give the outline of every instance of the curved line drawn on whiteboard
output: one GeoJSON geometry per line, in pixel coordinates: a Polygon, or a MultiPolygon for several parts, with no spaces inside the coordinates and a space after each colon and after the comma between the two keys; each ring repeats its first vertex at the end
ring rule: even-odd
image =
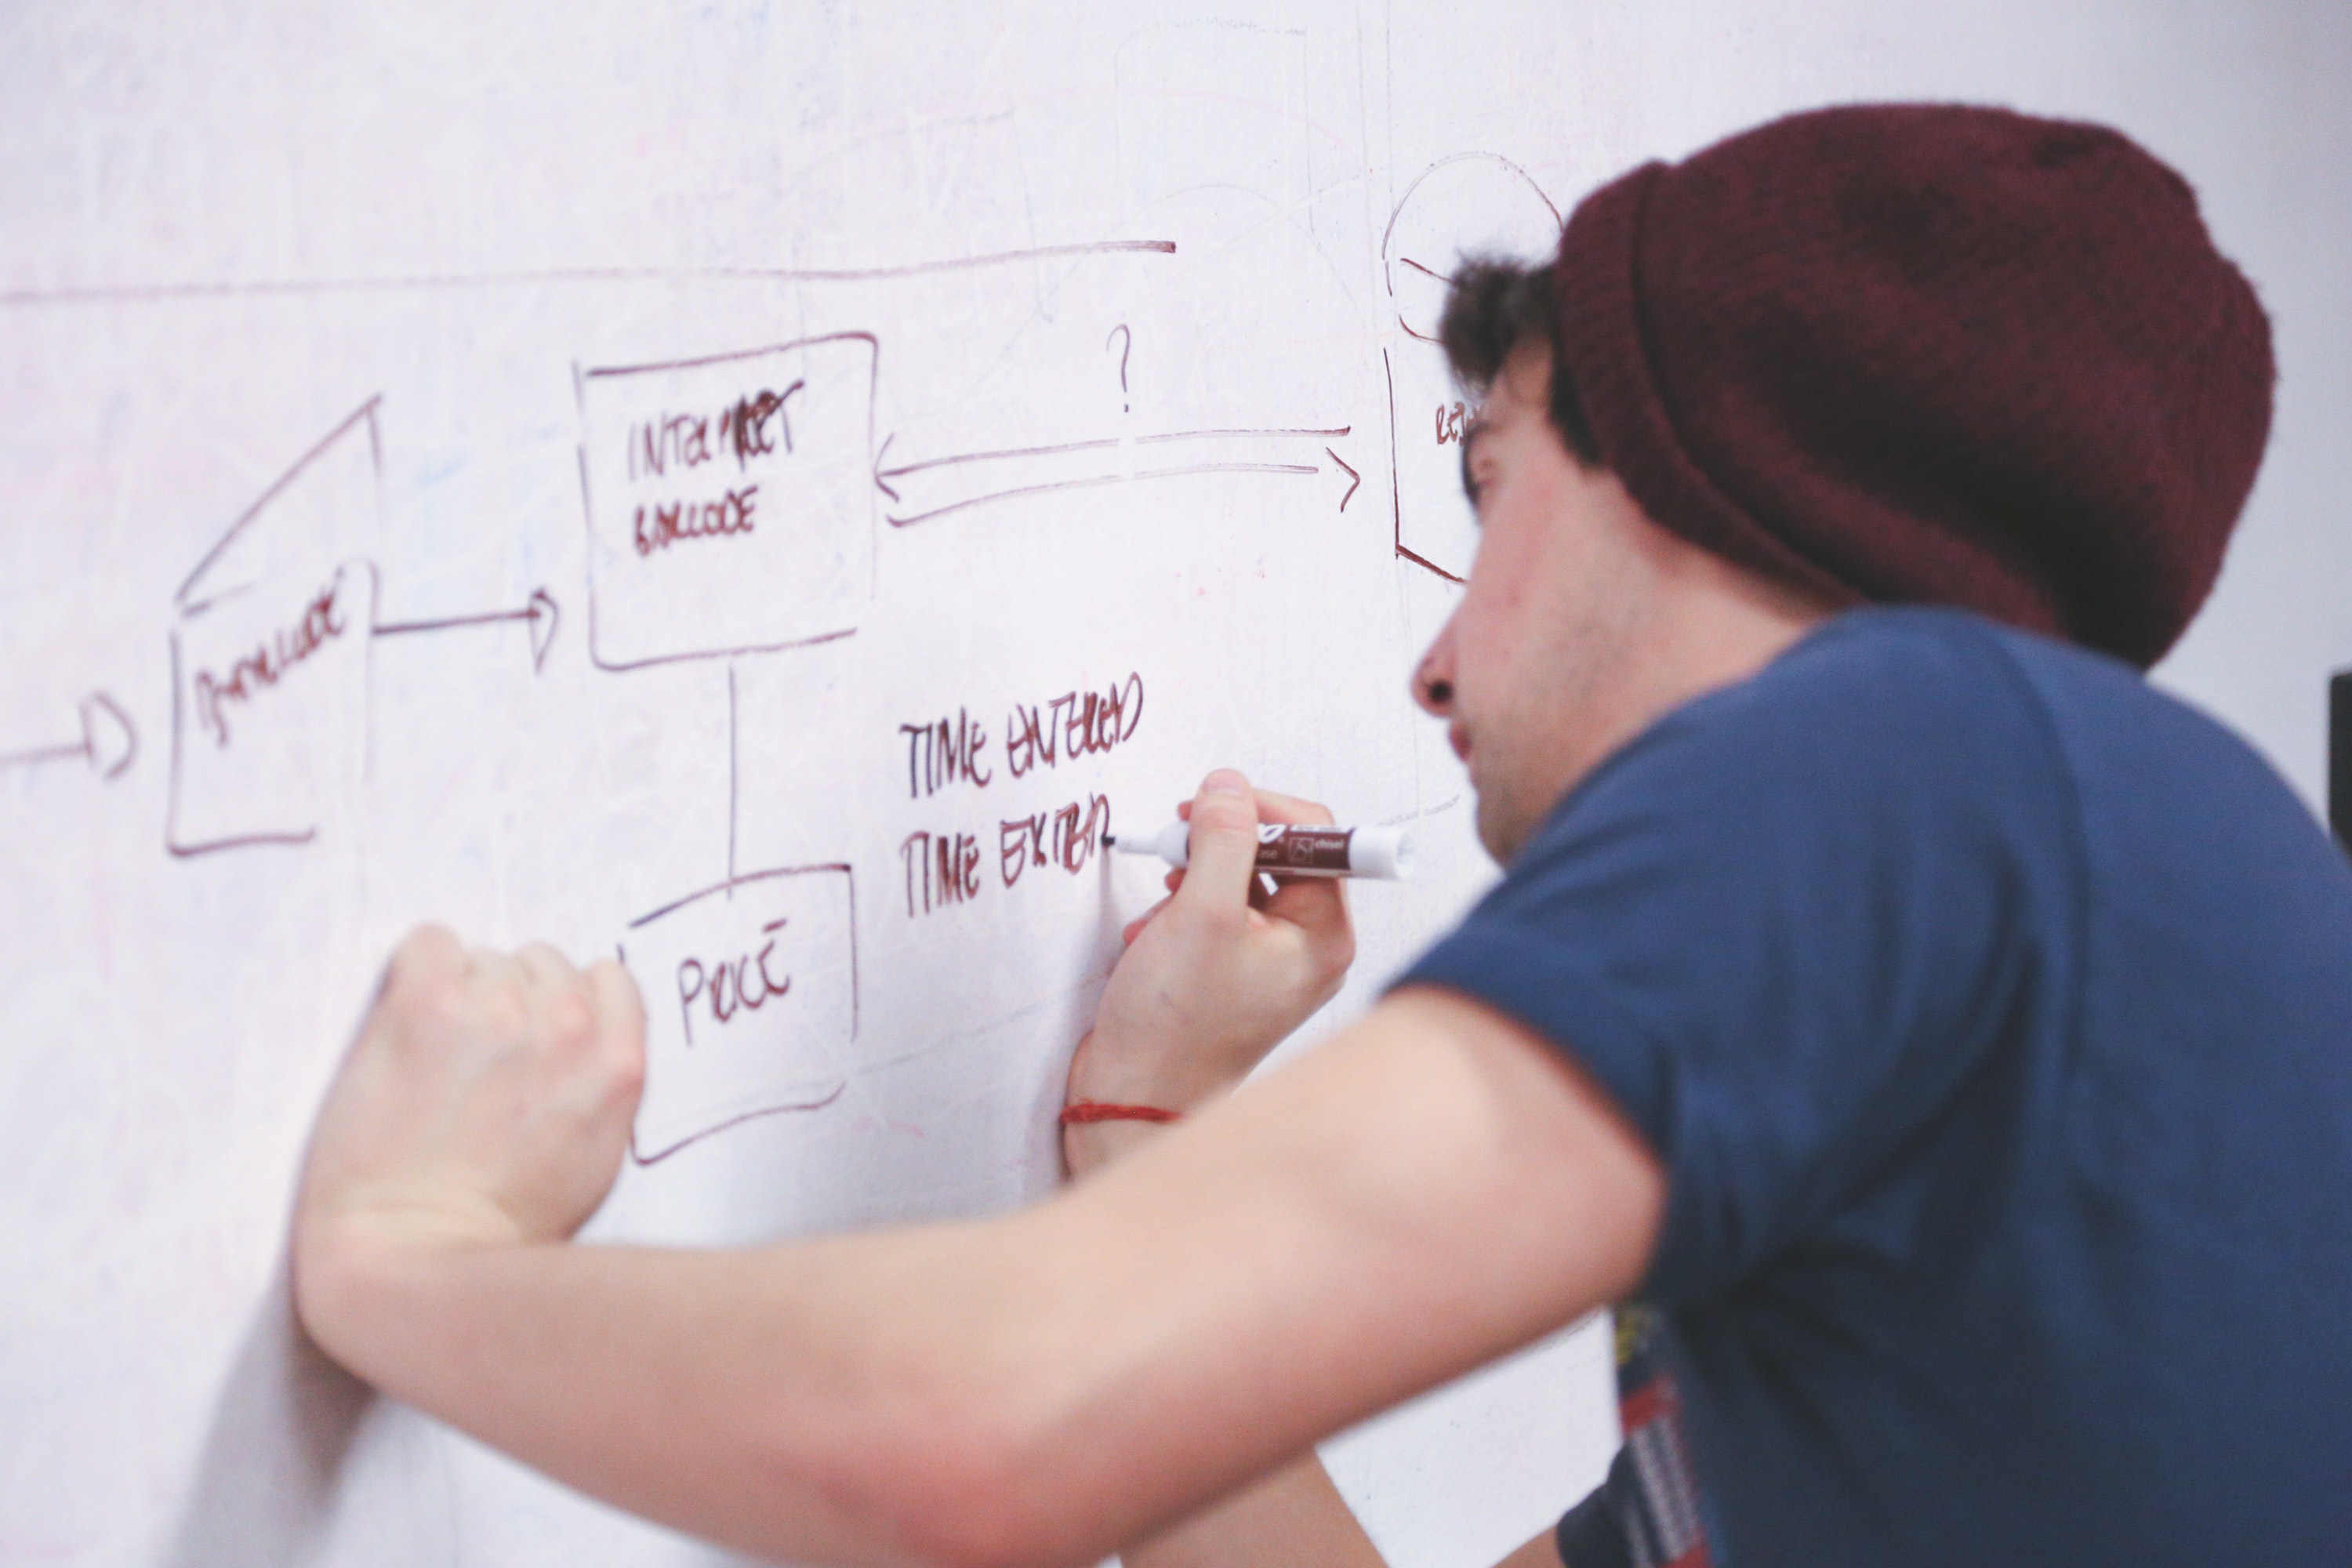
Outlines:
{"type": "Polygon", "coordinates": [[[687,268],[578,268],[458,274],[421,274],[378,278],[250,280],[0,290],[0,308],[16,309],[102,304],[145,303],[279,296],[300,297],[354,292],[439,290],[559,284],[622,284],[697,282],[840,283],[887,280],[995,266],[1112,254],[1174,255],[1177,242],[1164,239],[1127,239],[1055,245],[861,268],[690,267],[687,268]]]}
{"type": "Polygon", "coordinates": [[[138,730],[129,714],[109,693],[101,689],[88,694],[77,707],[82,733],[80,741],[0,752],[0,769],[35,766],[52,762],[82,759],[104,782],[115,780],[128,770],[138,754],[138,730]]]}
{"type": "Polygon", "coordinates": [[[1442,448],[1455,441],[1470,410],[1437,346],[1438,323],[1453,281],[1446,268],[1469,256],[1548,254],[1557,247],[1562,215],[1524,167],[1496,153],[1465,151],[1439,159],[1406,186],[1381,238],[1381,267],[1396,328],[1424,350],[1407,343],[1382,350],[1389,408],[1394,557],[1458,585],[1465,581],[1477,545],[1474,520],[1459,493],[1458,467],[1442,448]],[[1434,444],[1420,442],[1418,418],[1408,423],[1402,410],[1437,407],[1434,444]]]}
{"type": "MultiPolygon", "coordinates": [[[[893,528],[904,528],[961,510],[1002,501],[1064,490],[1220,473],[1305,477],[1326,471],[1316,462],[1252,460],[1243,457],[1252,443],[1266,441],[1322,442],[1349,436],[1351,425],[1321,427],[1204,428],[961,453],[880,467],[878,454],[874,482],[896,501],[903,501],[902,492],[887,481],[910,482],[912,476],[989,464],[987,489],[963,495],[940,486],[928,500],[902,516],[895,510],[885,519],[893,528]],[[1215,442],[1233,447],[1233,458],[1150,468],[1105,468],[1099,457],[1075,463],[1064,460],[1076,454],[1103,453],[1181,442],[1215,442]],[[1065,470],[1074,467],[1097,470],[1068,475],[1065,470]]],[[[1357,473],[1327,445],[1320,450],[1354,480],[1357,473]]],[[[1342,510],[1354,488],[1352,482],[1339,502],[1342,510]]]]}
{"type": "Polygon", "coordinates": [[[174,595],[178,621],[168,634],[173,690],[171,765],[165,826],[166,848],[179,858],[238,848],[310,844],[331,811],[354,800],[366,771],[371,632],[376,624],[380,574],[364,552],[375,540],[380,514],[379,398],[371,397],[300,457],[226,529],[174,595]]]}
{"type": "MultiPolygon", "coordinates": [[[[1432,237],[1409,234],[1401,242],[1398,228],[1425,184],[1447,170],[1466,174],[1501,174],[1523,189],[1506,195],[1532,195],[1548,216],[1551,240],[1555,243],[1563,220],[1559,209],[1526,169],[1510,159],[1491,153],[1470,151],[1453,153],[1430,164],[1407,185],[1391,214],[1381,238],[1381,250],[1385,282],[1391,300],[1400,299],[1396,268],[1400,264],[1444,287],[1450,287],[1451,276],[1402,253],[1403,248],[1421,248],[1412,242],[1432,237]]],[[[1405,306],[1398,306],[1397,325],[1411,337],[1434,343],[1434,319],[1424,320],[1423,331],[1405,319],[1405,306]]],[[[1474,203],[1463,204],[1484,216],[1496,209],[1474,203]]],[[[1454,236],[1445,247],[1462,251],[1459,237],[1454,236]]],[[[1475,250],[1502,247],[1478,244],[1475,250]]]]}
{"type": "Polygon", "coordinates": [[[534,672],[541,674],[560,621],[559,605],[545,587],[534,589],[525,605],[517,609],[409,621],[376,622],[371,634],[377,637],[430,633],[522,621],[527,625],[534,672]]]}
{"type": "MultiPolygon", "coordinates": [[[[1123,401],[1129,396],[1128,379],[1129,364],[1131,353],[1133,333],[1130,327],[1123,322],[1114,326],[1106,337],[1105,347],[1107,353],[1112,337],[1120,338],[1119,379],[1123,401]]],[[[1131,411],[1131,403],[1122,401],[1122,414],[1131,411]]]]}
{"type": "Polygon", "coordinates": [[[615,952],[648,1000],[646,1089],[631,1134],[631,1157],[648,1166],[719,1131],[756,1118],[827,1107],[841,1096],[848,1080],[838,1056],[858,1037],[858,992],[855,874],[848,863],[824,863],[735,874],[631,921],[615,952]]]}
{"type": "Polygon", "coordinates": [[[588,639],[591,662],[606,672],[782,651],[847,638],[873,590],[877,545],[873,433],[879,341],[869,331],[842,331],[763,347],[667,362],[574,370],[581,424],[580,472],[588,537],[588,639]]]}

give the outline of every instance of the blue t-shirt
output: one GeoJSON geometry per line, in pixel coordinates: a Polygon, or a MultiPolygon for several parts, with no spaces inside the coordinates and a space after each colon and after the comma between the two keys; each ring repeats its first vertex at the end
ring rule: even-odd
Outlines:
{"type": "Polygon", "coordinates": [[[1473,914],[1401,979],[1463,991],[1526,1023],[1582,1065],[1646,1137],[1669,1173],[1670,1198],[1643,1300],[1663,1310],[1717,1567],[2056,1563],[2085,1568],[2352,1561],[2352,868],[2280,780],[2238,739],[2113,661],[1952,611],[1870,608],[1834,618],[1753,678],[1666,715],[1580,782],[1473,914]]]}

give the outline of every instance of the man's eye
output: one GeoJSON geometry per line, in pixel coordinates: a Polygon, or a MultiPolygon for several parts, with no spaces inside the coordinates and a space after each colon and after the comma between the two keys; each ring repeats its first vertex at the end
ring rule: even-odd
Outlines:
{"type": "Polygon", "coordinates": [[[1479,503],[1485,482],[1480,475],[1474,473],[1470,452],[1465,443],[1460,470],[1462,489],[1474,510],[1479,503]]]}

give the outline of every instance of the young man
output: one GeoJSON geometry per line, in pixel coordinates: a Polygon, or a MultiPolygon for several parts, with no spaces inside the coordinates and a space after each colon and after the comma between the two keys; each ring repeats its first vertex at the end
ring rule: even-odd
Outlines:
{"type": "MultiPolygon", "coordinates": [[[[1253,824],[1317,812],[1214,773],[1192,805],[1192,869],[1131,935],[1071,1075],[1072,1100],[1181,1110],[1176,1127],[1115,1119],[1069,1127],[1070,1190],[1013,1216],[730,1253],[568,1246],[616,1172],[642,1068],[637,997],[614,967],[467,952],[436,929],[408,940],[320,1121],[296,1227],[299,1307],[320,1342],[360,1375],[593,1493],[751,1551],[842,1563],[1082,1563],[1117,1548],[1151,1568],[1374,1562],[1307,1452],[1315,1439],[1607,1303],[1637,1302],[1660,1323],[1702,1492],[1664,1538],[1616,1500],[1571,1519],[1568,1561],[2125,1564],[2325,1560],[2352,1531],[2352,868],[2247,748],[2141,681],[2208,590],[2267,432],[2268,328],[2177,177],[2113,132],[1979,110],[1884,107],[1802,115],[1618,181],[1579,207],[1546,274],[1465,274],[1446,341],[1486,403],[1465,463],[1484,539],[1461,605],[1415,679],[1468,763],[1503,884],[1360,1023],[1236,1094],[1243,1075],[1331,994],[1351,954],[1343,904],[1328,885],[1253,898],[1253,824]]],[[[1549,1568],[1562,1549],[1542,1537],[1512,1561],[1549,1568]]]]}

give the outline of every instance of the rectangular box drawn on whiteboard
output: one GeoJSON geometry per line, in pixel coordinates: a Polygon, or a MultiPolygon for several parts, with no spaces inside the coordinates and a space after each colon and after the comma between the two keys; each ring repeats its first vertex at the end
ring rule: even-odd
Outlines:
{"type": "Polygon", "coordinates": [[[377,569],[353,551],[375,537],[379,468],[373,399],[334,429],[263,493],[212,547],[174,595],[178,619],[170,635],[173,707],[166,847],[180,858],[253,846],[308,844],[335,808],[352,800],[366,764],[369,651],[376,616],[377,569]]]}
{"type": "Polygon", "coordinates": [[[856,1037],[857,1011],[854,879],[846,864],[785,868],[749,874],[690,896],[632,922],[619,955],[639,986],[647,1012],[647,1068],[645,1092],[633,1131],[632,1153],[639,1163],[651,1163],[708,1135],[757,1116],[821,1108],[838,1097],[846,1080],[842,1058],[856,1037]]]}
{"type": "Polygon", "coordinates": [[[877,339],[854,331],[677,363],[590,369],[579,374],[583,480],[589,531],[589,639],[593,661],[606,670],[787,648],[850,636],[872,591],[876,520],[872,437],[877,339]]]}

